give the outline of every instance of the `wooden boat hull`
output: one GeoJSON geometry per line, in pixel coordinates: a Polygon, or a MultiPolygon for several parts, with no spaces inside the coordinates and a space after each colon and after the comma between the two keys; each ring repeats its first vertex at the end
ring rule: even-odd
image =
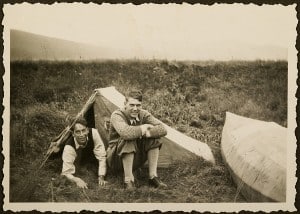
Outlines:
{"type": "Polygon", "coordinates": [[[287,133],[287,129],[275,123],[256,120],[243,117],[227,112],[226,115],[226,119],[222,134],[221,151],[223,159],[230,171],[233,179],[237,186],[237,188],[248,201],[255,202],[284,202],[286,199],[286,155],[287,133]]]}

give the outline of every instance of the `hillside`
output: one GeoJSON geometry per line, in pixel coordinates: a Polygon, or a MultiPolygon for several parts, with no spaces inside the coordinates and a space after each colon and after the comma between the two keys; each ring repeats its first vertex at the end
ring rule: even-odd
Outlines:
{"type": "Polygon", "coordinates": [[[191,63],[162,61],[111,60],[98,62],[68,62],[27,61],[11,63],[10,144],[10,190],[9,195],[10,201],[55,202],[72,202],[76,201],[103,202],[171,202],[176,203],[195,202],[199,203],[210,202],[241,202],[245,201],[232,181],[228,171],[221,158],[220,151],[221,134],[225,118],[225,112],[229,111],[244,116],[267,121],[273,121],[287,127],[287,61],[268,61],[204,62],[191,63]],[[86,192],[82,192],[66,179],[60,176],[62,163],[58,160],[49,160],[43,168],[37,173],[36,169],[40,164],[51,140],[65,128],[67,115],[71,116],[77,114],[94,89],[114,85],[122,94],[131,87],[140,88],[144,93],[144,107],[165,123],[185,134],[207,144],[213,151],[217,164],[213,166],[202,159],[187,159],[173,165],[169,168],[159,172],[162,180],[168,184],[169,188],[165,190],[154,190],[147,187],[146,170],[137,178],[140,187],[132,193],[124,191],[121,177],[108,176],[109,185],[105,188],[99,187],[96,182],[96,177],[92,172],[88,172],[84,178],[88,182],[89,188],[86,192]]]}
{"type": "MultiPolygon", "coordinates": [[[[87,44],[69,41],[61,39],[48,37],[17,30],[11,30],[11,60],[80,60],[103,59],[130,59],[134,58],[141,59],[152,59],[201,60],[255,60],[259,59],[266,60],[287,60],[287,48],[280,47],[269,45],[256,45],[248,43],[236,41],[224,41],[220,40],[212,43],[207,43],[199,38],[198,45],[192,45],[192,41],[177,42],[175,45],[172,40],[165,42],[161,45],[154,45],[150,43],[139,43],[139,40],[132,46],[125,44],[116,47],[115,45],[108,46],[108,44],[101,47],[87,44]]],[[[87,40],[87,43],[92,42],[87,40]]]]}
{"type": "Polygon", "coordinates": [[[91,45],[69,41],[61,39],[53,38],[39,35],[17,30],[11,30],[10,34],[11,56],[11,61],[18,60],[79,60],[92,59],[103,58],[107,57],[111,55],[111,51],[105,48],[97,47],[91,45]]]}

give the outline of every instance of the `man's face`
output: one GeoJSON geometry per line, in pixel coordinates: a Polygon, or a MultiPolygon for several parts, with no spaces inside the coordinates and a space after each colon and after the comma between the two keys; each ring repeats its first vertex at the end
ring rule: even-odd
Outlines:
{"type": "Polygon", "coordinates": [[[87,140],[88,131],[87,127],[79,123],[75,124],[74,128],[73,135],[80,146],[81,145],[85,145],[85,144],[87,140]]]}
{"type": "Polygon", "coordinates": [[[134,118],[138,117],[138,115],[141,109],[141,105],[142,103],[138,100],[134,98],[129,97],[127,101],[126,103],[125,101],[125,110],[130,117],[134,118]]]}

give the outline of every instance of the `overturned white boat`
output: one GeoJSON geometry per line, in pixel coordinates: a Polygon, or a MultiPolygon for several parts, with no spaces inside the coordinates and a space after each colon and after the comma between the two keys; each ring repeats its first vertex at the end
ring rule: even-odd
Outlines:
{"type": "Polygon", "coordinates": [[[248,201],[255,202],[286,202],[286,158],[287,136],[287,129],[273,122],[266,122],[252,119],[240,116],[227,112],[226,115],[226,119],[222,134],[221,148],[222,156],[230,171],[234,181],[237,185],[237,189],[248,201]]]}

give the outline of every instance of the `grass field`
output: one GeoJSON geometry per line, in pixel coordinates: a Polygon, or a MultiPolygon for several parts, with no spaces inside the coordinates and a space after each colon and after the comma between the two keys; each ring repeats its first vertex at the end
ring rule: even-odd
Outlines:
{"type": "Polygon", "coordinates": [[[81,201],[86,202],[217,202],[241,202],[246,201],[238,192],[229,174],[222,161],[220,154],[221,133],[225,118],[225,112],[229,111],[244,116],[267,121],[274,121],[283,126],[287,127],[287,61],[241,61],[219,62],[208,61],[198,62],[173,62],[162,60],[141,61],[137,60],[109,60],[111,61],[63,62],[31,61],[11,62],[11,69],[10,162],[10,201],[59,202],[81,201]],[[60,176],[61,160],[49,160],[41,170],[36,173],[36,169],[41,162],[52,138],[62,131],[66,124],[66,116],[76,115],[95,88],[105,87],[114,85],[122,94],[132,87],[142,89],[145,98],[144,107],[158,118],[172,127],[196,139],[208,144],[214,153],[217,163],[213,166],[200,158],[183,160],[166,169],[160,169],[159,174],[162,180],[168,184],[168,189],[160,190],[149,188],[146,183],[146,168],[136,173],[139,187],[136,191],[128,192],[123,190],[121,177],[107,176],[109,184],[103,188],[97,186],[95,172],[88,169],[84,178],[90,187],[85,192],[77,188],[65,178],[60,176]],[[28,182],[35,184],[26,190],[28,182]]]}

